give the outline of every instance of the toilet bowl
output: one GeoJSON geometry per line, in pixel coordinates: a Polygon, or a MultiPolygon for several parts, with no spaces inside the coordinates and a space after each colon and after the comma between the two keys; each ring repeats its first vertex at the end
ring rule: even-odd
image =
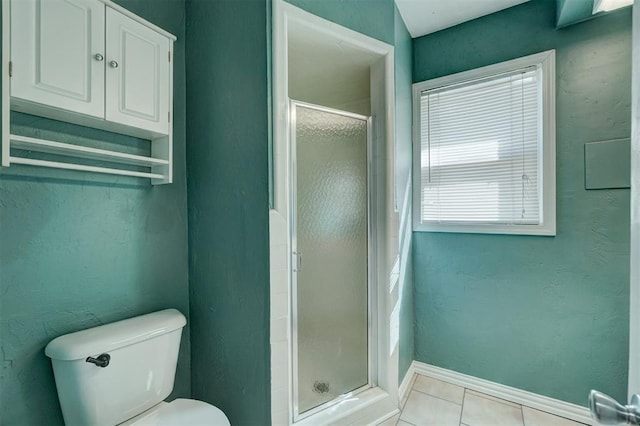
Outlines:
{"type": "Polygon", "coordinates": [[[201,425],[230,426],[229,421],[222,411],[216,407],[201,401],[190,399],[177,399],[169,403],[163,402],[140,414],[135,417],[124,422],[119,426],[192,426],[201,425]]]}
{"type": "Polygon", "coordinates": [[[164,402],[173,389],[182,329],[186,323],[185,317],[174,308],[157,312],[61,336],[51,341],[45,349],[45,354],[51,358],[59,400],[66,425],[134,425],[138,426],[149,425],[197,425],[230,426],[229,421],[222,411],[213,405],[192,399],[176,399],[170,402],[164,402]]]}

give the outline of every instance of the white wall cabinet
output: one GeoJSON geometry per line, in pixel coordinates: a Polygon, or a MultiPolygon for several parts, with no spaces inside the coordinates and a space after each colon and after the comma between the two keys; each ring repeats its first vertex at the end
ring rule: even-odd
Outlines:
{"type": "Polygon", "coordinates": [[[104,58],[105,46],[105,5],[96,0],[12,0],[11,5],[11,58],[12,64],[11,95],[16,99],[43,104],[95,117],[104,118],[105,73],[104,62],[94,58],[104,58]]]}
{"type": "MultiPolygon", "coordinates": [[[[167,165],[153,163],[150,175],[154,183],[167,183],[171,182],[172,142],[172,57],[174,36],[131,13],[109,0],[3,0],[3,68],[7,68],[3,76],[3,121],[10,123],[9,113],[5,111],[5,102],[14,110],[82,125],[149,139],[152,144],[152,157],[168,161],[167,165]]],[[[9,150],[11,134],[3,132],[2,166],[7,166],[12,162],[9,150]]],[[[23,141],[15,144],[25,149],[23,141]]]]}
{"type": "Polygon", "coordinates": [[[106,120],[161,133],[167,133],[169,118],[169,89],[170,43],[168,38],[131,19],[119,12],[108,8],[106,12],[106,120]]]}

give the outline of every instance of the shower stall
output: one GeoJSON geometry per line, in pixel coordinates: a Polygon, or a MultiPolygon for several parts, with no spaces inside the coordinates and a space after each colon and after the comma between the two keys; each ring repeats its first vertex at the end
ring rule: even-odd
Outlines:
{"type": "Polygon", "coordinates": [[[295,260],[291,269],[292,295],[292,340],[294,419],[303,418],[372,386],[371,311],[369,258],[371,251],[369,208],[370,121],[369,117],[305,103],[292,101],[290,106],[292,177],[292,199],[291,225],[292,247],[295,260]]]}
{"type": "Polygon", "coordinates": [[[270,215],[271,379],[271,411],[273,424],[294,424],[300,426],[324,424],[378,424],[398,411],[398,289],[393,273],[398,255],[398,222],[394,201],[394,62],[392,46],[322,19],[281,0],[273,0],[273,120],[272,195],[270,215]]]}

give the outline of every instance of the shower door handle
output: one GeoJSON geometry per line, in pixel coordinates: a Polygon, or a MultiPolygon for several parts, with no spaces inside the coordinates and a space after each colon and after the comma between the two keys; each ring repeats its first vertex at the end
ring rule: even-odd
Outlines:
{"type": "Polygon", "coordinates": [[[597,420],[600,424],[606,425],[625,424],[640,425],[640,395],[636,394],[631,399],[631,404],[624,406],[609,396],[598,391],[592,390],[589,396],[589,407],[593,418],[597,420]]]}
{"type": "Polygon", "coordinates": [[[298,272],[301,271],[302,267],[302,256],[301,252],[293,252],[293,259],[294,269],[293,267],[294,272],[298,272]]]}

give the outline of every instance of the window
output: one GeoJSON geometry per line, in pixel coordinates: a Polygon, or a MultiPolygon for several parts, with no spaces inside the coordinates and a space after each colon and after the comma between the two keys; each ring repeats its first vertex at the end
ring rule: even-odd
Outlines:
{"type": "Polygon", "coordinates": [[[547,235],[555,235],[555,50],[541,53],[473,70],[414,84],[414,229],[420,231],[547,235]]]}

